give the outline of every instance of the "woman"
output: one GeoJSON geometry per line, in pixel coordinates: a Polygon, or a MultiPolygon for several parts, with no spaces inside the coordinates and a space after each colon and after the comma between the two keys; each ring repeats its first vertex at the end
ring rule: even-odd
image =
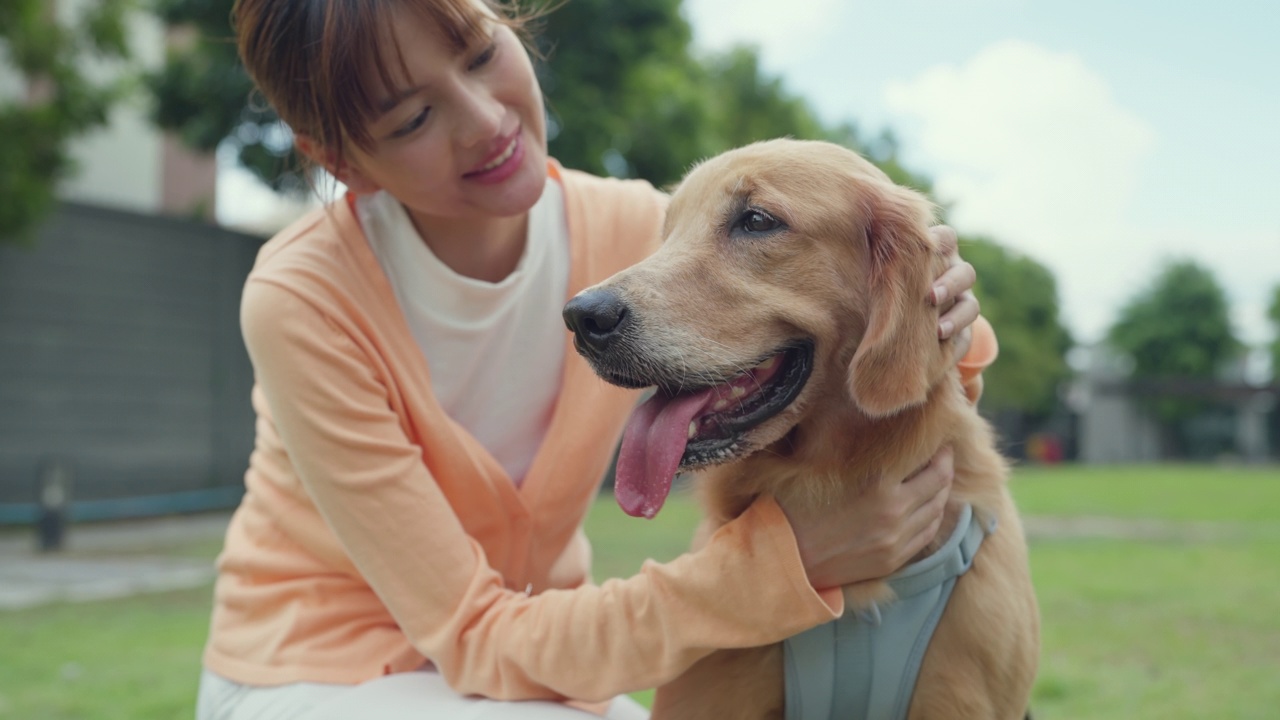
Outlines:
{"type": "MultiPolygon", "coordinates": [[[[663,684],[715,648],[769,644],[835,617],[843,609],[837,586],[887,574],[936,534],[951,472],[946,451],[915,477],[849,508],[840,522],[806,522],[764,497],[696,552],[598,587],[589,583],[590,548],[580,529],[635,394],[603,385],[568,347],[559,313],[567,297],[648,255],[657,242],[666,199],[646,183],[597,179],[548,161],[541,93],[519,35],[521,17],[477,0],[239,0],[233,13],[243,61],[263,93],[294,131],[299,150],[347,185],[347,197],[285,229],[264,247],[243,293],[242,326],[256,375],[257,442],[246,477],[246,495],[230,526],[222,555],[198,712],[204,718],[437,717],[573,717],[589,702],[612,717],[644,717],[622,693],[663,684]]],[[[940,335],[966,328],[977,318],[972,269],[957,260],[935,289],[935,303],[961,298],[940,321],[940,335]]],[[[974,349],[961,364],[975,389],[995,345],[981,322],[974,349]]]]}

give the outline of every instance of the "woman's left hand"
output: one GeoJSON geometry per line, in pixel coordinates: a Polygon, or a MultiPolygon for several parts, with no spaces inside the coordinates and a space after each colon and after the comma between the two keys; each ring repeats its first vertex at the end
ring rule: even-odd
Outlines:
{"type": "Polygon", "coordinates": [[[978,316],[981,309],[972,289],[976,280],[976,272],[973,266],[959,256],[957,233],[948,226],[930,227],[930,234],[949,258],[949,267],[935,282],[930,295],[930,302],[939,309],[938,337],[941,341],[954,337],[955,358],[957,362],[967,353],[971,342],[971,326],[978,316]]]}

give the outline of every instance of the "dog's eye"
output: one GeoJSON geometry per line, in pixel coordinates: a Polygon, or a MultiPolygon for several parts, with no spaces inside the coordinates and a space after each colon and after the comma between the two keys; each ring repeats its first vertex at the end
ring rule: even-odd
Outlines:
{"type": "Polygon", "coordinates": [[[740,216],[736,226],[749,233],[766,233],[778,229],[783,224],[778,220],[766,212],[756,209],[749,209],[740,216]]]}

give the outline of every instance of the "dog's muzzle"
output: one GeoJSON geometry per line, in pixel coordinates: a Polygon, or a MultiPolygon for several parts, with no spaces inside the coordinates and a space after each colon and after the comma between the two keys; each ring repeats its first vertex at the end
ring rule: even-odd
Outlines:
{"type": "Polygon", "coordinates": [[[576,349],[585,354],[596,356],[606,352],[623,335],[631,320],[631,315],[625,302],[617,293],[606,289],[594,289],[579,294],[569,301],[564,308],[562,315],[568,329],[574,333],[576,349]]]}

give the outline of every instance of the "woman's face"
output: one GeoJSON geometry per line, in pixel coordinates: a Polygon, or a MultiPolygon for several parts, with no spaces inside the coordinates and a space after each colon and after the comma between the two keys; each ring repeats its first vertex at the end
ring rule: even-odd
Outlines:
{"type": "Polygon", "coordinates": [[[415,218],[464,220],[514,216],[526,212],[540,197],[546,178],[545,120],[541,94],[527,52],[513,31],[497,22],[488,23],[489,36],[479,38],[459,54],[436,30],[407,15],[393,30],[409,76],[403,78],[393,45],[388,44],[386,63],[398,85],[387,88],[371,73],[382,102],[370,129],[374,145],[366,151],[351,144],[341,177],[354,192],[363,193],[384,189],[404,204],[415,218]]]}

